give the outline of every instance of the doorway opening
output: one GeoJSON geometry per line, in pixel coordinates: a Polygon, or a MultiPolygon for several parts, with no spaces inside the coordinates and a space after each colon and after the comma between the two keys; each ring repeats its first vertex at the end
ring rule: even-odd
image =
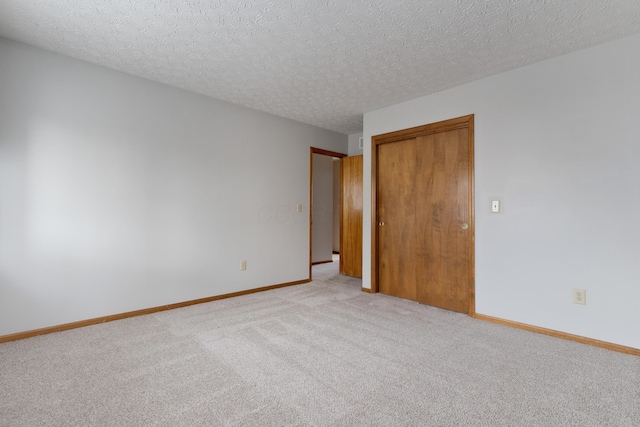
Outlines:
{"type": "Polygon", "coordinates": [[[340,191],[339,160],[348,156],[342,153],[311,147],[310,152],[310,191],[309,214],[309,280],[312,280],[312,265],[334,262],[334,256],[338,254],[339,263],[339,239],[340,233],[339,206],[335,206],[336,200],[339,204],[340,191]]]}

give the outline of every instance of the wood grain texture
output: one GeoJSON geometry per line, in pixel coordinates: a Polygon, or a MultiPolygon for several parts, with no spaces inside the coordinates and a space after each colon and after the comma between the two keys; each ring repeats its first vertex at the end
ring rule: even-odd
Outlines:
{"type": "MultiPolygon", "coordinates": [[[[379,229],[378,224],[378,199],[377,191],[378,185],[378,152],[377,148],[379,145],[430,134],[463,128],[469,128],[469,143],[471,156],[470,161],[470,176],[473,177],[473,161],[474,115],[469,115],[439,122],[373,136],[371,139],[371,183],[372,187],[371,198],[371,236],[372,240],[371,249],[371,289],[374,293],[379,291],[378,274],[378,256],[379,238],[378,233],[379,229]]],[[[469,313],[473,313],[475,309],[474,289],[470,289],[471,295],[469,313]]],[[[470,199],[472,204],[473,198],[473,184],[470,189],[470,199]]],[[[470,258],[472,265],[472,275],[474,255],[472,250],[470,258]]],[[[473,205],[472,205],[470,215],[473,220],[473,205]]],[[[473,221],[469,226],[473,230],[473,221]]]]}
{"type": "Polygon", "coordinates": [[[231,293],[198,299],[177,303],[111,315],[58,325],[44,328],[0,336],[0,343],[19,340],[41,335],[53,333],[107,322],[169,310],[230,298],[294,285],[309,283],[310,279],[301,280],[252,289],[231,293]]]}
{"type": "Polygon", "coordinates": [[[469,185],[469,208],[468,212],[469,218],[469,282],[468,315],[475,315],[475,210],[474,206],[475,196],[475,140],[474,115],[466,117],[467,122],[468,138],[468,148],[469,158],[468,167],[469,185]]]}
{"type": "Polygon", "coordinates": [[[411,290],[392,291],[393,295],[406,297],[431,305],[470,314],[475,313],[474,268],[474,218],[473,199],[474,189],[473,146],[474,116],[470,115],[436,123],[375,136],[372,140],[372,291],[388,293],[387,284],[394,277],[400,277],[399,286],[406,288],[411,276],[415,276],[415,297],[411,298],[411,290]],[[412,164],[411,156],[407,156],[402,165],[391,153],[407,141],[415,141],[416,146],[412,164]],[[388,209],[407,211],[402,216],[403,228],[388,228],[388,209]],[[391,184],[400,194],[394,194],[391,188],[385,187],[389,177],[385,170],[395,166],[398,181],[391,184]],[[392,272],[385,271],[390,264],[388,257],[392,252],[401,257],[409,257],[413,260],[396,261],[392,272]],[[392,242],[391,252],[384,249],[389,245],[388,236],[392,231],[401,237],[402,246],[392,242]],[[405,197],[412,193],[416,195],[413,202],[405,197]],[[378,225],[384,221],[384,228],[378,225]]]}
{"type": "Polygon", "coordinates": [[[371,218],[370,223],[371,247],[370,262],[371,266],[370,277],[371,277],[370,292],[375,293],[379,292],[378,273],[379,268],[378,265],[379,232],[378,217],[378,169],[378,145],[382,142],[376,139],[379,137],[372,137],[371,140],[371,190],[371,218]]]}
{"type": "Polygon", "coordinates": [[[377,220],[378,226],[378,279],[380,292],[406,299],[417,300],[416,287],[416,277],[419,260],[415,256],[417,240],[416,231],[416,199],[415,190],[416,168],[416,142],[415,138],[378,146],[378,186],[377,190],[378,210],[377,220]]]}
{"type": "Polygon", "coordinates": [[[362,277],[362,246],[363,176],[363,155],[342,158],[340,164],[341,188],[340,205],[340,273],[346,275],[357,277],[362,277]]]}
{"type": "Polygon", "coordinates": [[[521,329],[558,338],[577,342],[618,352],[636,356],[640,356],[640,349],[589,338],[571,334],[549,329],[513,321],[475,313],[471,316],[477,319],[515,328],[521,329]]]}
{"type": "Polygon", "coordinates": [[[463,228],[463,223],[468,227],[470,220],[469,214],[468,139],[468,130],[464,128],[426,135],[417,138],[415,193],[417,203],[416,228],[416,247],[415,256],[418,262],[417,281],[417,301],[426,304],[459,312],[467,313],[469,306],[469,228],[463,228]]]}

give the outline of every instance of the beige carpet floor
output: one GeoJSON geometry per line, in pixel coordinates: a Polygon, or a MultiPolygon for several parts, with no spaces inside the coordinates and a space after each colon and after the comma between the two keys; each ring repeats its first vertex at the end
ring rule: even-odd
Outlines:
{"type": "Polygon", "coordinates": [[[360,280],[337,275],[337,263],[314,266],[314,282],[306,284],[63,332],[0,345],[0,426],[370,426],[640,426],[640,358],[484,322],[462,315],[379,294],[373,295],[360,292],[360,280]]]}

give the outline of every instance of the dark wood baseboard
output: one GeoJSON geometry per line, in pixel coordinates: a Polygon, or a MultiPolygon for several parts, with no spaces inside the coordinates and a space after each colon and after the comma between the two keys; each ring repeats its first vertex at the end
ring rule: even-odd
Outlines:
{"type": "Polygon", "coordinates": [[[0,343],[19,340],[41,335],[53,333],[97,324],[138,316],[145,315],[168,310],[229,298],[295,285],[309,283],[310,279],[295,281],[236,292],[193,300],[139,310],[116,314],[69,323],[38,329],[6,335],[0,337],[0,343]]]}
{"type": "Polygon", "coordinates": [[[312,265],[316,265],[328,263],[332,263],[334,261],[332,260],[326,260],[324,261],[320,261],[312,262],[312,265]]]}
{"type": "Polygon", "coordinates": [[[368,288],[366,288],[362,287],[361,290],[363,292],[370,293],[374,293],[372,289],[368,288]]]}
{"type": "Polygon", "coordinates": [[[618,352],[636,356],[640,356],[640,349],[629,347],[607,342],[567,333],[512,321],[476,313],[471,316],[477,319],[486,321],[511,327],[521,329],[554,337],[577,342],[618,352]]]}

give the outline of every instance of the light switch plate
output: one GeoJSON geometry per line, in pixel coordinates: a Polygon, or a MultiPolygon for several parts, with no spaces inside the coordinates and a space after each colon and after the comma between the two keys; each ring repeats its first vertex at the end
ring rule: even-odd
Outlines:
{"type": "Polygon", "coordinates": [[[499,213],[500,211],[500,201],[498,200],[492,200],[491,205],[491,212],[494,213],[499,213]]]}

